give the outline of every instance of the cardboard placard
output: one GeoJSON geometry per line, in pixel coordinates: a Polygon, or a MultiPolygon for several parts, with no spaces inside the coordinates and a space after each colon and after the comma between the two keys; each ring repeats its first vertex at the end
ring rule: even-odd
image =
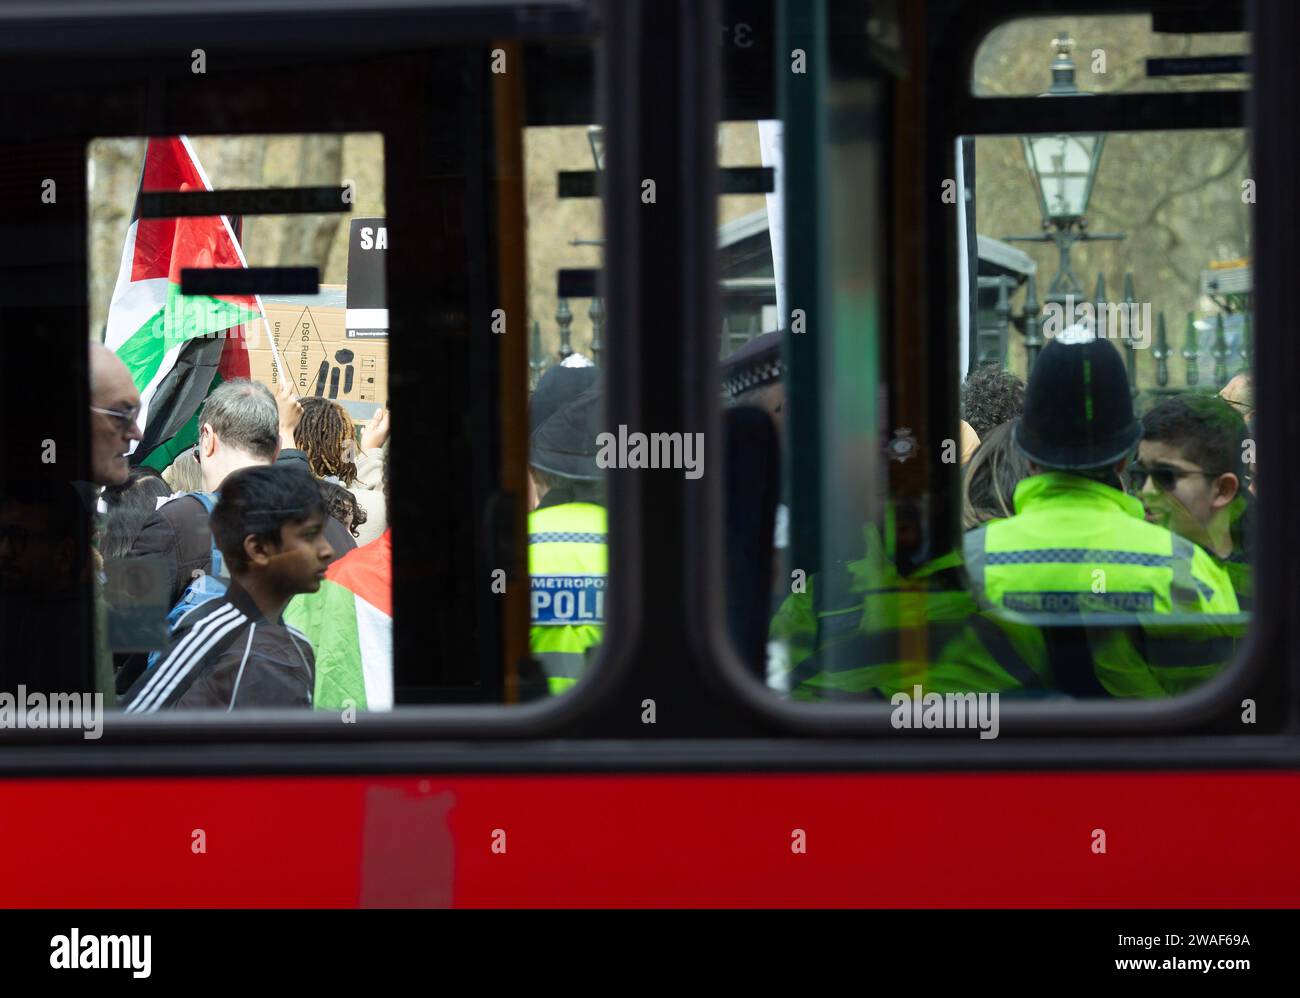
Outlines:
{"type": "MultiPolygon", "coordinates": [[[[387,338],[349,338],[345,320],[346,313],[345,288],[336,286],[322,286],[319,295],[262,299],[270,332],[279,350],[286,376],[291,379],[299,395],[313,395],[339,401],[357,418],[369,419],[376,407],[387,402],[387,338]]],[[[279,376],[269,344],[251,323],[248,337],[251,376],[278,391],[279,376]]]]}

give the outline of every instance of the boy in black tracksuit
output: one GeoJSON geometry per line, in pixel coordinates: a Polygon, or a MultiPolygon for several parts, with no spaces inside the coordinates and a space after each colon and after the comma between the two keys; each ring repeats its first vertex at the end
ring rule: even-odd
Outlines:
{"type": "Polygon", "coordinates": [[[255,466],[234,472],[223,481],[220,499],[211,518],[212,531],[232,579],[227,595],[200,605],[181,620],[168,650],[157,666],[140,677],[124,697],[125,713],[152,713],[165,708],[310,707],[314,682],[314,658],[306,637],[281,622],[282,609],[295,594],[317,591],[334,551],[324,532],[326,516],[319,487],[309,473],[275,466],[255,466]]]}

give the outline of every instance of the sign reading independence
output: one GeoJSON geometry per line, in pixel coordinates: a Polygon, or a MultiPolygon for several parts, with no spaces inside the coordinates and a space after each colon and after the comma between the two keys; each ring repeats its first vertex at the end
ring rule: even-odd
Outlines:
{"type": "Polygon", "coordinates": [[[386,302],[385,264],[387,245],[386,219],[382,217],[353,218],[350,223],[345,322],[346,339],[388,338],[388,313],[386,302]]]}

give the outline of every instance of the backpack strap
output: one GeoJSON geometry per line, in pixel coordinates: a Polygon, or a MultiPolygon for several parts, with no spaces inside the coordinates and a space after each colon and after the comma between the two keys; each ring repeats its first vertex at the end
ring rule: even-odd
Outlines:
{"type": "MultiPolygon", "coordinates": [[[[210,546],[210,574],[217,578],[226,578],[223,557],[217,545],[214,534],[209,530],[211,539],[210,546]]],[[[220,494],[203,491],[195,491],[186,494],[198,500],[203,506],[210,519],[220,494]]]]}

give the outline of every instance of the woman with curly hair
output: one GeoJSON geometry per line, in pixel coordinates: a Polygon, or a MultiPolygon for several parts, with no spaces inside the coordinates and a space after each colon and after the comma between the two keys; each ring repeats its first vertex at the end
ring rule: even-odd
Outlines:
{"type": "Polygon", "coordinates": [[[1024,409],[1025,383],[1016,375],[996,363],[983,365],[970,372],[961,386],[960,393],[961,418],[969,424],[981,440],[996,427],[1021,415],[1024,409]]]}
{"type": "Polygon", "coordinates": [[[300,397],[301,417],[293,431],[294,444],[303,451],[312,474],[325,481],[337,483],[351,492],[366,516],[356,523],[358,543],[363,544],[379,536],[386,527],[386,511],[380,483],[382,467],[381,448],[388,434],[388,414],[386,409],[379,409],[363,430],[359,449],[353,421],[347,411],[337,401],[313,396],[300,397]]]}
{"type": "Polygon", "coordinates": [[[302,416],[294,432],[294,442],[305,454],[312,474],[321,479],[336,479],[342,486],[350,488],[357,477],[355,432],[352,420],[345,409],[335,401],[313,396],[305,396],[300,399],[302,416]]]}

